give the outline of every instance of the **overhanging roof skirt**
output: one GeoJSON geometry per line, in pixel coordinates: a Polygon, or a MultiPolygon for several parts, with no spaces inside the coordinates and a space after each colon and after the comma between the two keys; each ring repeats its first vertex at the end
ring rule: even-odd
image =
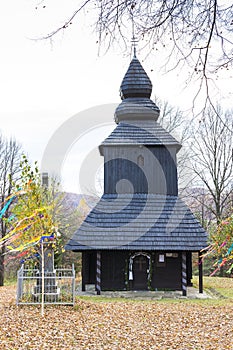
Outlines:
{"type": "Polygon", "coordinates": [[[190,210],[177,196],[170,196],[147,194],[135,194],[107,195],[105,194],[89,214],[70,240],[65,247],[66,250],[78,251],[93,250],[171,250],[178,250],[199,251],[207,246],[207,234],[190,210]]]}

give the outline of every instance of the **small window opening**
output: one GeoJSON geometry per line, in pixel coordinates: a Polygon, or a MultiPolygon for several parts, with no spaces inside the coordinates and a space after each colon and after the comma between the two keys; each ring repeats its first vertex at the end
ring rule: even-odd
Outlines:
{"type": "Polygon", "coordinates": [[[144,166],[144,157],[141,155],[139,155],[137,159],[137,164],[142,167],[144,166]]]}

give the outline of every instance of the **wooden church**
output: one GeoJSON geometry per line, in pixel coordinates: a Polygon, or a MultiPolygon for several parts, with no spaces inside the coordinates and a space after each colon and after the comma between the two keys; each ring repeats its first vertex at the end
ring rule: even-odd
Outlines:
{"type": "Polygon", "coordinates": [[[97,293],[108,290],[181,290],[184,296],[187,292],[187,285],[191,285],[192,271],[192,252],[199,252],[199,292],[202,293],[202,267],[200,255],[200,251],[207,246],[207,234],[186,205],[178,198],[177,164],[176,155],[182,145],[164,129],[158,124],[159,109],[150,98],[152,90],[152,83],[135,54],[122,81],[120,89],[122,101],[115,111],[116,128],[102,143],[99,147],[100,153],[104,158],[104,194],[66,245],[66,250],[82,252],[82,291],[89,284],[95,284],[97,293]]]}

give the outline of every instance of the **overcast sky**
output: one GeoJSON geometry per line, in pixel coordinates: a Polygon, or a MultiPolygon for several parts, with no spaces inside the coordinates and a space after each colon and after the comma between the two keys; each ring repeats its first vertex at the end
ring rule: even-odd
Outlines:
{"type": "MultiPolygon", "coordinates": [[[[75,22],[70,30],[66,30],[64,34],[54,38],[53,42],[40,40],[31,40],[45,34],[56,27],[72,9],[76,1],[72,0],[68,1],[54,0],[47,1],[47,7],[43,8],[43,2],[38,6],[39,1],[19,0],[8,0],[1,3],[0,18],[1,48],[0,62],[1,130],[4,135],[13,136],[20,142],[31,160],[41,161],[46,145],[59,127],[74,115],[88,108],[108,103],[120,103],[119,86],[130,61],[130,36],[128,52],[123,52],[118,48],[111,49],[107,54],[98,56],[98,47],[95,35],[91,27],[88,15],[82,17],[79,24],[75,22]]],[[[151,79],[154,87],[153,94],[158,96],[184,108],[188,108],[192,96],[192,90],[183,90],[185,85],[181,73],[174,72],[169,75],[163,75],[159,68],[161,64],[161,55],[158,53],[142,62],[144,67],[151,79]]],[[[223,80],[219,83],[223,101],[224,105],[230,105],[230,94],[232,90],[232,83],[227,76],[223,76],[223,80]]],[[[69,171],[69,164],[68,159],[65,166],[63,184],[65,189],[69,191],[79,191],[72,179],[73,170],[69,171]]],[[[114,124],[90,134],[93,142],[99,143],[101,139],[107,136],[114,124]]],[[[79,152],[84,154],[86,141],[71,147],[69,156],[73,163],[76,153],[78,162],[79,152]]],[[[113,119],[113,114],[109,118],[109,124],[113,119]]],[[[140,60],[145,58],[138,55],[140,60]]]]}

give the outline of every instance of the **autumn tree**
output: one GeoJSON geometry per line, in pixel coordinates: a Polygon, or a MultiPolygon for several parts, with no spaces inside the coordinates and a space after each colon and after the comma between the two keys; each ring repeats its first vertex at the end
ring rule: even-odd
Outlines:
{"type": "MultiPolygon", "coordinates": [[[[89,212],[96,202],[96,198],[94,197],[84,196],[72,193],[64,193],[61,200],[62,209],[58,216],[60,220],[59,233],[60,231],[62,235],[61,240],[64,246],[73,235],[76,230],[77,230],[89,212]]],[[[66,251],[61,254],[55,255],[55,262],[59,265],[70,265],[73,261],[75,268],[76,272],[81,272],[81,253],[74,252],[70,251],[66,251]]]]}
{"type": "MultiPolygon", "coordinates": [[[[59,224],[58,213],[60,209],[60,197],[58,193],[57,185],[54,183],[48,185],[44,185],[36,163],[32,167],[25,156],[23,156],[20,166],[21,171],[17,183],[13,183],[13,193],[14,203],[11,210],[10,226],[6,234],[0,241],[0,248],[4,245],[5,249],[4,255],[6,255],[8,260],[12,258],[32,258],[40,254],[40,243],[45,240],[51,240],[53,245],[55,237],[56,239],[56,243],[59,241],[58,236],[58,226],[59,224]]],[[[56,248],[60,246],[56,244],[56,248]]]]}
{"type": "Polygon", "coordinates": [[[209,249],[203,251],[203,259],[210,256],[215,259],[214,270],[211,274],[212,276],[216,274],[219,270],[222,275],[224,268],[227,274],[231,274],[233,271],[233,214],[228,217],[220,222],[217,227],[215,231],[210,235],[210,239],[211,243],[208,248],[209,249]]]}
{"type": "MultiPolygon", "coordinates": [[[[58,230],[59,223],[56,215],[58,208],[58,197],[55,184],[51,186],[43,184],[41,178],[37,165],[31,166],[24,155],[20,164],[21,170],[20,179],[14,186],[14,196],[15,202],[12,211],[12,215],[11,226],[6,235],[0,241],[0,246],[4,245],[5,249],[4,253],[11,257],[13,252],[13,258],[21,258],[33,260],[35,261],[38,255],[42,281],[41,294],[42,315],[44,315],[45,267],[45,253],[47,248],[51,251],[57,249],[59,246],[60,234],[58,230]]],[[[50,253],[48,252],[48,258],[50,253]]]]}
{"type": "Polygon", "coordinates": [[[33,167],[29,163],[26,156],[23,156],[20,166],[21,170],[19,181],[15,185],[14,190],[15,198],[15,203],[12,209],[12,214],[11,227],[5,237],[6,246],[9,252],[17,252],[22,253],[26,257],[34,253],[38,253],[39,248],[38,244],[42,237],[55,237],[58,230],[59,221],[58,223],[57,214],[59,209],[59,198],[57,185],[54,183],[46,185],[42,184],[42,178],[36,162],[33,167]]]}
{"type": "MultiPolygon", "coordinates": [[[[0,209],[0,239],[5,237],[7,231],[10,224],[9,219],[11,215],[11,210],[13,201],[12,197],[13,191],[13,182],[17,180],[18,175],[19,177],[20,165],[20,160],[22,152],[20,144],[12,138],[11,139],[7,139],[0,134],[0,196],[1,200],[0,209]]],[[[0,286],[4,285],[4,271],[5,245],[0,246],[0,286]]]]}
{"type": "Polygon", "coordinates": [[[223,112],[219,106],[215,109],[210,108],[203,116],[197,128],[194,132],[194,141],[191,148],[192,152],[192,168],[196,176],[196,180],[198,184],[203,186],[203,192],[206,200],[199,204],[203,205],[211,212],[216,223],[219,224],[223,218],[227,215],[230,205],[232,205],[233,175],[233,150],[232,146],[233,134],[233,124],[232,111],[223,112]]]}

